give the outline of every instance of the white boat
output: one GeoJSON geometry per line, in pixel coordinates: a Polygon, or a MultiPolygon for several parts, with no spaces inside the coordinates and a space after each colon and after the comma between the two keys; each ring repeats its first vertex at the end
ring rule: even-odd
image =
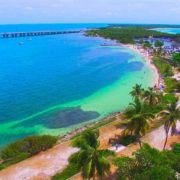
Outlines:
{"type": "Polygon", "coordinates": [[[33,39],[30,39],[32,38],[28,39],[30,41],[33,39]]]}
{"type": "Polygon", "coordinates": [[[19,42],[19,45],[23,45],[24,43],[23,42],[19,42]]]}

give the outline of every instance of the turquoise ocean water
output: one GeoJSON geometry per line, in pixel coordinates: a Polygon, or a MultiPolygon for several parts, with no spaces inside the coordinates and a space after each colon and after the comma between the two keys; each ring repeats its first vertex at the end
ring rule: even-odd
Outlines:
{"type": "MultiPolygon", "coordinates": [[[[124,47],[109,47],[99,46],[103,43],[113,43],[109,40],[105,40],[101,38],[86,37],[82,34],[65,34],[63,35],[40,36],[32,37],[30,41],[28,37],[18,38],[0,39],[0,146],[1,148],[8,143],[24,137],[28,135],[41,134],[48,134],[59,135],[72,130],[89,122],[96,121],[114,112],[124,109],[132,100],[129,94],[132,88],[136,83],[140,83],[145,87],[154,86],[154,72],[146,63],[144,58],[132,50],[124,47]],[[20,40],[25,44],[19,45],[20,40]]],[[[44,24],[40,25],[12,25],[0,26],[0,32],[50,30],[56,30],[83,29],[87,27],[105,27],[105,24],[44,24]]]]}
{"type": "Polygon", "coordinates": [[[154,30],[166,33],[175,34],[180,34],[180,28],[155,28],[154,30]]]}

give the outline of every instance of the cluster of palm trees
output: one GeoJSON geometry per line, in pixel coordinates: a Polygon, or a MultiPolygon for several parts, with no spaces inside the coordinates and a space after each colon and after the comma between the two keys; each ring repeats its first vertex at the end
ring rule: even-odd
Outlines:
{"type": "Polygon", "coordinates": [[[165,108],[160,111],[161,112],[155,114],[152,110],[154,106],[158,104],[162,101],[163,95],[162,93],[157,93],[154,89],[149,87],[146,91],[141,86],[141,85],[136,84],[133,88],[133,89],[130,93],[133,97],[135,102],[130,104],[130,105],[125,111],[123,115],[123,118],[125,121],[124,125],[126,125],[124,132],[125,135],[135,135],[138,139],[141,148],[141,143],[140,138],[145,135],[145,133],[149,130],[150,126],[150,122],[156,117],[157,117],[164,123],[164,127],[166,135],[166,139],[163,147],[163,151],[166,147],[169,132],[171,131],[172,136],[175,133],[176,129],[176,123],[180,118],[180,110],[177,102],[172,102],[164,106],[165,108]]]}
{"type": "MultiPolygon", "coordinates": [[[[150,129],[150,121],[158,116],[164,123],[165,130],[166,134],[166,140],[163,149],[165,149],[169,132],[174,133],[176,128],[176,123],[180,116],[180,111],[175,102],[166,105],[166,108],[162,110],[157,114],[153,113],[153,109],[157,104],[161,102],[163,94],[157,93],[153,88],[149,88],[145,91],[140,85],[136,84],[133,89],[130,93],[133,97],[134,101],[129,107],[127,107],[122,117],[125,123],[124,124],[126,127],[124,131],[124,135],[133,135],[137,137],[140,146],[141,148],[141,137],[145,135],[148,129],[150,129]]],[[[99,149],[100,141],[98,140],[99,136],[99,131],[95,130],[87,129],[77,138],[73,141],[72,146],[79,148],[78,152],[74,154],[69,158],[69,162],[78,165],[78,168],[82,175],[83,179],[87,179],[89,180],[92,178],[93,180],[98,176],[101,180],[104,175],[109,173],[110,169],[110,164],[107,158],[110,156],[114,156],[115,154],[114,152],[107,149],[99,149]]]]}

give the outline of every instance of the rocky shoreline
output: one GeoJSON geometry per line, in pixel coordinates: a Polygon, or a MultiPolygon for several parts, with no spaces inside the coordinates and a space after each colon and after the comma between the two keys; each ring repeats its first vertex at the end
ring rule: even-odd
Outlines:
{"type": "Polygon", "coordinates": [[[59,142],[63,142],[71,139],[71,138],[79,133],[80,133],[89,128],[91,128],[98,124],[99,123],[104,122],[110,120],[110,119],[115,117],[118,116],[122,115],[124,111],[118,111],[120,112],[116,112],[112,114],[107,116],[104,118],[98,121],[93,122],[83,126],[74,130],[74,131],[67,133],[64,135],[59,137],[59,142]]]}

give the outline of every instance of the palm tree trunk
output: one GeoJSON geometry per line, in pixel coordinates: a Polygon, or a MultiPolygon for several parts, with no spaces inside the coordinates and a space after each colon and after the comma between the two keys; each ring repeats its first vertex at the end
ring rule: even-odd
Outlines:
{"type": "Polygon", "coordinates": [[[167,141],[169,132],[170,126],[167,128],[166,135],[166,137],[163,149],[164,151],[167,143],[167,141]]]}
{"type": "Polygon", "coordinates": [[[140,148],[142,148],[142,144],[140,139],[138,140],[140,148]]]}
{"type": "Polygon", "coordinates": [[[141,136],[137,136],[139,137],[137,138],[140,148],[142,147],[141,138],[140,140],[141,136]]]}

